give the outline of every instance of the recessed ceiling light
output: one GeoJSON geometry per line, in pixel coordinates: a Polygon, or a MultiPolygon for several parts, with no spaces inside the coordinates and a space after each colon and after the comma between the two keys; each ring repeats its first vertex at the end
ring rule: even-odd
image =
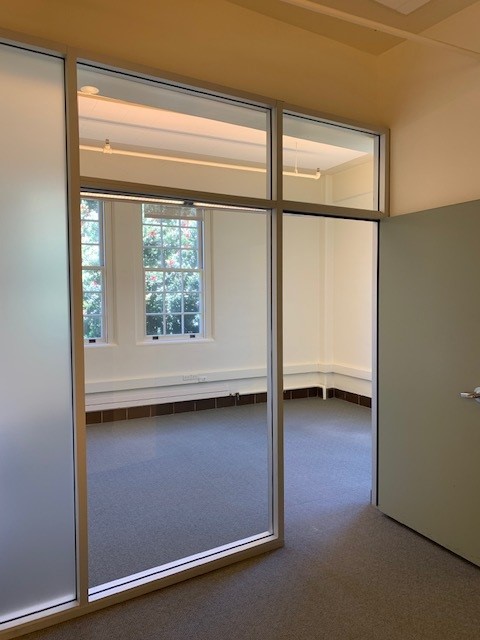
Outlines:
{"type": "Polygon", "coordinates": [[[85,94],[90,95],[96,95],[99,93],[99,89],[97,87],[89,85],[85,85],[80,88],[80,91],[85,94]]]}

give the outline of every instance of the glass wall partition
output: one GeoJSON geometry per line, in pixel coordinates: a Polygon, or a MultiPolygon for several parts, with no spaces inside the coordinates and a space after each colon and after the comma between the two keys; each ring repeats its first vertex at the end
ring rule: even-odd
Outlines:
{"type": "Polygon", "coordinates": [[[0,385],[0,627],[15,620],[20,624],[26,615],[46,611],[76,600],[74,466],[67,210],[64,75],[64,60],[0,44],[0,81],[2,88],[0,107],[0,126],[3,152],[0,160],[2,179],[0,194],[0,287],[2,291],[0,385]]]}
{"type": "MultiPolygon", "coordinates": [[[[113,587],[162,573],[186,562],[272,535],[272,432],[267,415],[267,212],[194,203],[126,200],[111,200],[111,245],[115,297],[110,310],[117,328],[115,345],[86,345],[88,476],[90,597],[99,598],[113,587]]],[[[103,210],[89,196],[88,203],[97,211],[103,210]]]]}
{"type": "Polygon", "coordinates": [[[285,113],[283,121],[283,154],[284,196],[286,200],[378,211],[378,135],[323,121],[299,114],[285,113]]]}
{"type": "Polygon", "coordinates": [[[80,141],[81,175],[85,176],[208,192],[266,198],[270,196],[269,189],[267,138],[269,115],[268,109],[246,104],[234,99],[225,99],[197,91],[105,71],[82,65],[78,69],[78,98],[80,141]]]}
{"type": "MultiPolygon", "coordinates": [[[[66,139],[76,142],[76,125],[67,132],[63,59],[0,44],[0,73],[5,96],[0,106],[0,126],[6,151],[2,169],[0,259],[5,306],[2,312],[0,458],[0,594],[0,629],[23,624],[26,616],[47,617],[76,604],[82,612],[100,606],[92,601],[111,594],[102,604],[114,602],[123,588],[159,584],[157,578],[207,570],[211,558],[218,563],[279,546],[283,535],[282,507],[280,354],[281,211],[285,206],[270,189],[278,181],[270,164],[280,143],[270,125],[274,101],[238,98],[167,81],[136,77],[134,72],[103,70],[100,62],[79,65],[66,100],[70,116],[78,100],[80,174],[85,178],[79,222],[72,225],[73,253],[83,258],[69,265],[68,253],[66,139]],[[76,453],[74,448],[72,400],[83,401],[72,386],[69,283],[69,269],[82,269],[83,285],[87,430],[80,419],[76,453]],[[87,478],[82,451],[84,435],[88,443],[87,478]],[[78,492],[78,525],[75,531],[75,484],[78,492]],[[74,455],[78,474],[74,484],[74,455]]],[[[320,203],[366,211],[378,210],[378,135],[289,112],[284,118],[283,193],[298,214],[303,203],[320,203]]],[[[70,157],[71,200],[78,198],[76,155],[70,157]]],[[[69,84],[77,61],[68,54],[66,67],[69,84]]]]}

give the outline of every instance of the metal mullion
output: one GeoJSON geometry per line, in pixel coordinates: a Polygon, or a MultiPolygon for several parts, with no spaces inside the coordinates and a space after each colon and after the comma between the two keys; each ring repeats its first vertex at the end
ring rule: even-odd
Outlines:
{"type": "Polygon", "coordinates": [[[268,418],[270,432],[271,498],[270,526],[279,543],[283,545],[284,535],[284,450],[283,427],[283,339],[282,316],[283,312],[282,291],[282,233],[283,211],[282,207],[283,187],[283,105],[278,102],[271,114],[271,191],[274,204],[268,217],[267,260],[268,268],[267,281],[268,301],[267,326],[268,362],[268,378],[267,382],[268,418]]]}
{"type": "Polygon", "coordinates": [[[138,183],[81,176],[82,191],[98,192],[100,198],[102,193],[111,195],[118,194],[126,194],[141,197],[169,197],[177,199],[181,196],[184,200],[211,203],[237,208],[237,207],[251,209],[268,210],[275,206],[275,202],[271,199],[198,191],[166,186],[138,183]]]}
{"type": "Polygon", "coordinates": [[[72,335],[73,393],[75,424],[74,442],[75,454],[75,487],[76,533],[77,600],[81,608],[88,604],[88,527],[86,437],[83,314],[82,266],[80,204],[80,172],[77,85],[77,66],[75,57],[68,54],[68,48],[65,63],[66,129],[69,221],[70,263],[70,277],[72,296],[72,335]]]}
{"type": "Polygon", "coordinates": [[[353,219],[367,221],[378,221],[388,216],[387,212],[382,211],[377,211],[366,209],[350,208],[327,204],[313,203],[308,203],[293,201],[283,201],[283,208],[286,213],[296,213],[304,215],[312,215],[325,216],[333,218],[353,219]]]}

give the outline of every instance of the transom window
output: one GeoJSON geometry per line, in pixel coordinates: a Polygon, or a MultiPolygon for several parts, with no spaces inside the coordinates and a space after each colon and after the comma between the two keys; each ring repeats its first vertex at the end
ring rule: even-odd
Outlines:
{"type": "Polygon", "coordinates": [[[100,200],[86,199],[81,199],[82,273],[83,299],[83,315],[84,339],[87,344],[105,340],[105,273],[103,231],[103,204],[100,200]]]}
{"type": "Polygon", "coordinates": [[[145,335],[153,340],[168,337],[172,338],[186,336],[193,338],[204,335],[204,271],[203,248],[203,211],[193,206],[180,206],[146,203],[142,205],[143,227],[143,256],[145,295],[145,335]]]}

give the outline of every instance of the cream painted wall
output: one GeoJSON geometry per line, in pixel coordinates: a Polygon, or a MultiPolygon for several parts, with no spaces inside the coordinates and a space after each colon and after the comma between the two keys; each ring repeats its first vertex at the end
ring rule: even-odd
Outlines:
{"type": "MultiPolygon", "coordinates": [[[[173,188],[214,192],[263,198],[267,197],[267,181],[266,174],[219,168],[134,157],[111,155],[82,150],[80,154],[81,162],[81,175],[100,178],[157,185],[167,185],[173,188]]],[[[324,201],[324,181],[300,177],[284,176],[293,200],[300,196],[313,202],[324,201]]]]}
{"type": "MultiPolygon", "coordinates": [[[[459,54],[409,42],[396,47],[379,58],[379,100],[383,118],[391,129],[391,214],[396,215],[480,198],[480,182],[478,178],[478,150],[480,146],[480,128],[478,122],[480,110],[480,62],[459,54]]],[[[478,28],[480,21],[480,1],[428,31],[426,35],[479,51],[478,28]]]]}
{"type": "Polygon", "coordinates": [[[326,308],[328,317],[329,337],[333,375],[333,382],[329,386],[371,396],[373,316],[374,254],[374,223],[362,221],[353,221],[329,218],[326,222],[327,228],[327,237],[331,247],[328,255],[330,260],[327,296],[331,303],[326,308]]]}
{"type": "Polygon", "coordinates": [[[3,0],[0,4],[0,24],[5,28],[65,43],[70,46],[222,85],[251,92],[344,117],[374,123],[378,115],[376,91],[373,84],[376,70],[376,57],[222,0],[180,0],[173,2],[142,0],[132,3],[125,0],[104,0],[100,2],[86,2],[82,0],[3,0]]]}
{"type": "Polygon", "coordinates": [[[320,385],[319,372],[319,364],[325,360],[324,347],[325,257],[325,218],[285,215],[283,220],[284,228],[284,272],[283,276],[284,282],[283,292],[284,300],[284,365],[285,369],[284,384],[285,389],[320,385]]]}

